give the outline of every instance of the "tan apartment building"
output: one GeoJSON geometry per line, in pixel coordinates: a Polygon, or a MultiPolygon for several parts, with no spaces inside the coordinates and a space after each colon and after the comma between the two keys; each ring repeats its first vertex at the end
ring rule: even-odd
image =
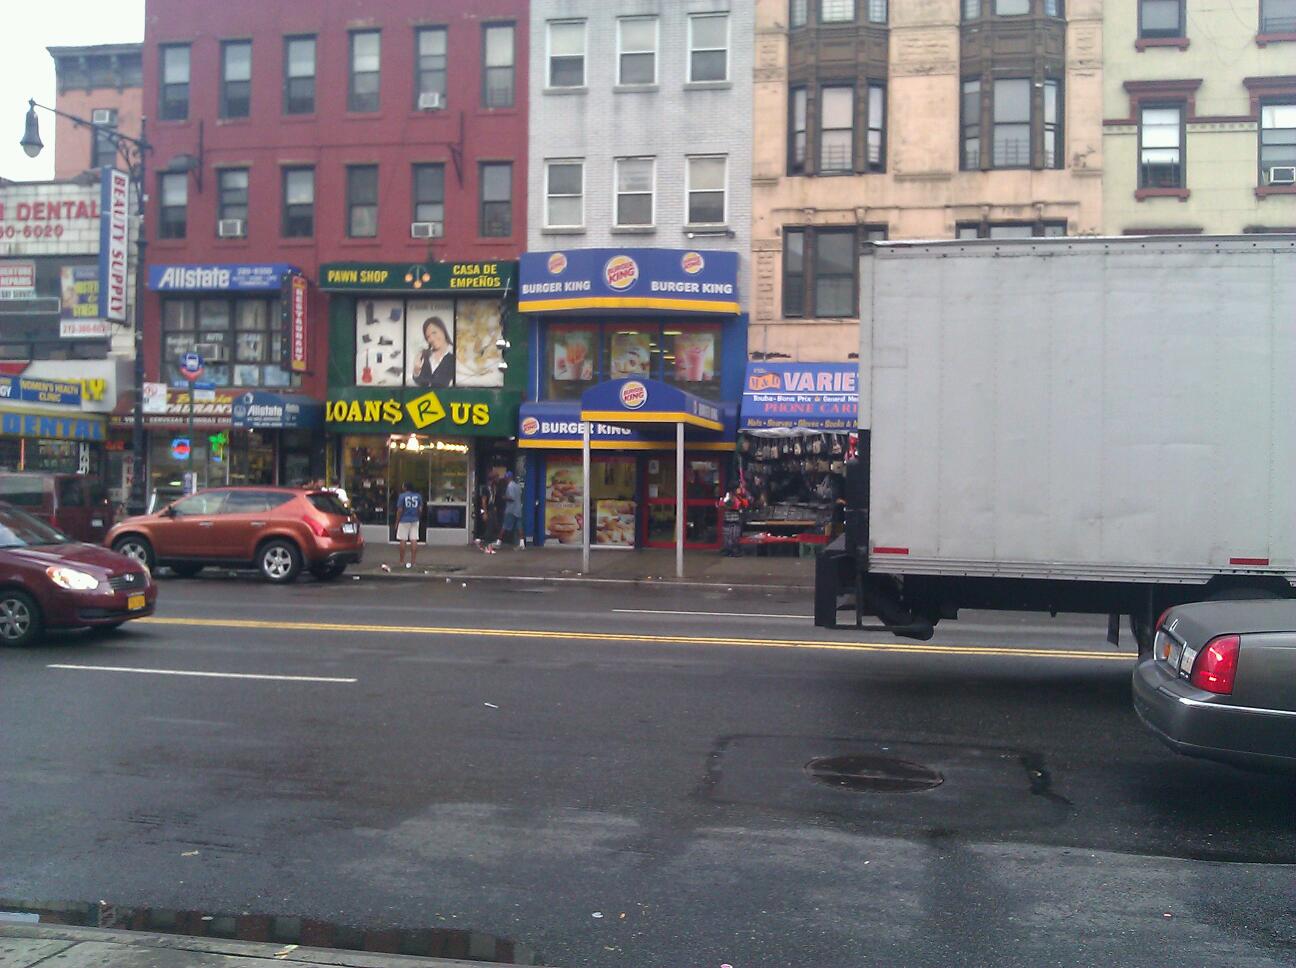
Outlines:
{"type": "Polygon", "coordinates": [[[1183,233],[1230,234],[1263,231],[1296,231],[1296,0],[1108,0],[1104,20],[1104,229],[1108,234],[1183,233]]]}
{"type": "Polygon", "coordinates": [[[756,0],[755,143],[753,162],[753,293],[749,348],[751,359],[844,362],[858,350],[858,247],[868,239],[937,239],[1098,233],[1102,225],[1102,1],[1095,0],[756,0]]]}
{"type": "MultiPolygon", "coordinates": [[[[70,47],[51,47],[47,50],[55,61],[57,92],[55,107],[59,110],[135,137],[139,136],[142,107],[141,44],[114,44],[70,47]]],[[[125,168],[110,140],[64,117],[58,117],[55,126],[55,178],[60,179],[72,178],[89,169],[110,166],[125,168]]]]}

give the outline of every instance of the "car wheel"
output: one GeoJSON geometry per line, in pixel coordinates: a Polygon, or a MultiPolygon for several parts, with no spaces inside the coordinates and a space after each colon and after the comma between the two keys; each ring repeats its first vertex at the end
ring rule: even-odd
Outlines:
{"type": "Polygon", "coordinates": [[[0,642],[10,646],[25,646],[39,638],[42,632],[43,623],[39,608],[30,596],[17,590],[7,590],[0,593],[0,642]]]}
{"type": "Polygon", "coordinates": [[[199,574],[203,569],[203,565],[189,564],[179,564],[170,566],[172,571],[179,578],[192,578],[199,574]]]}
{"type": "Polygon", "coordinates": [[[312,566],[310,570],[311,574],[319,581],[331,581],[336,579],[342,575],[346,568],[346,563],[332,563],[334,564],[312,566]]]}
{"type": "Polygon", "coordinates": [[[116,552],[139,563],[151,573],[154,568],[155,562],[153,549],[147,540],[137,535],[129,535],[119,539],[113,543],[112,549],[116,552]]]}
{"type": "Polygon", "coordinates": [[[288,583],[295,580],[301,569],[302,561],[300,552],[294,544],[285,540],[273,540],[259,548],[257,562],[262,575],[270,582],[280,584],[288,583]]]}

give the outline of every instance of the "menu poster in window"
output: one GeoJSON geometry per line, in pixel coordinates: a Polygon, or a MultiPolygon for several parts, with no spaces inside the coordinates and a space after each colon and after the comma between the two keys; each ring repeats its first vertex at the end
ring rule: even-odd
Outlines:
{"type": "Polygon", "coordinates": [[[360,386],[402,386],[404,372],[403,362],[405,303],[401,300],[362,299],[357,303],[356,320],[356,384],[360,386]]]}
{"type": "Polygon", "coordinates": [[[595,330],[572,330],[552,332],[553,358],[553,380],[558,381],[592,381],[594,377],[595,349],[595,330]]]}
{"type": "Polygon", "coordinates": [[[456,302],[456,385],[462,387],[503,387],[503,371],[499,368],[504,356],[498,344],[503,335],[500,302],[492,299],[463,299],[456,302]]]}
{"type": "Polygon", "coordinates": [[[709,382],[715,379],[715,337],[713,333],[686,333],[675,337],[675,378],[677,382],[687,382],[696,383],[709,382]]]}
{"type": "Polygon", "coordinates": [[[452,300],[430,300],[410,300],[407,304],[408,311],[405,346],[407,373],[407,385],[431,388],[447,388],[455,385],[456,367],[456,335],[455,306],[452,300]]]}
{"type": "Polygon", "coordinates": [[[583,474],[580,464],[552,461],[546,467],[545,490],[545,529],[547,538],[566,545],[580,544],[582,539],[583,497],[583,474]]]}
{"type": "Polygon", "coordinates": [[[593,544],[604,546],[632,548],[635,544],[635,502],[624,500],[598,500],[596,504],[596,526],[593,544]]]}
{"type": "Polygon", "coordinates": [[[611,337],[609,369],[611,380],[650,375],[651,355],[651,343],[649,334],[638,332],[616,332],[611,337]]]}

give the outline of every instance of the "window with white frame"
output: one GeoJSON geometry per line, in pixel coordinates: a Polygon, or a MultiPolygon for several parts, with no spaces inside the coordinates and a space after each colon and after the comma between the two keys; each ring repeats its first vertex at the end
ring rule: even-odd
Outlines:
{"type": "Polygon", "coordinates": [[[692,225],[724,225],[727,220],[727,156],[719,155],[691,156],[687,159],[686,177],[687,207],[687,224],[692,225]]]}
{"type": "Polygon", "coordinates": [[[658,31],[658,17],[624,17],[618,19],[618,85],[650,85],[657,83],[656,58],[658,31]]]}
{"type": "Polygon", "coordinates": [[[615,163],[615,176],[616,202],[615,223],[616,227],[644,227],[654,225],[655,159],[650,157],[618,158],[615,163]]]}
{"type": "Polygon", "coordinates": [[[483,60],[484,64],[482,102],[485,108],[510,108],[514,106],[515,28],[513,24],[489,24],[483,27],[483,60]]]}
{"type": "Polygon", "coordinates": [[[1140,112],[1139,146],[1140,150],[1139,187],[1147,189],[1169,188],[1178,189],[1185,187],[1183,159],[1183,128],[1184,108],[1182,103],[1143,107],[1140,112]]]}
{"type": "Polygon", "coordinates": [[[586,20],[566,20],[548,22],[548,66],[547,85],[552,88],[577,88],[585,86],[586,20]]]}
{"type": "Polygon", "coordinates": [[[689,21],[689,68],[688,81],[692,83],[722,81],[728,80],[728,46],[729,18],[727,13],[690,14],[689,21]]]}
{"type": "Polygon", "coordinates": [[[584,224],[583,201],[584,179],[584,165],[582,159],[555,159],[546,161],[546,198],[545,227],[550,228],[580,228],[584,224]]]}

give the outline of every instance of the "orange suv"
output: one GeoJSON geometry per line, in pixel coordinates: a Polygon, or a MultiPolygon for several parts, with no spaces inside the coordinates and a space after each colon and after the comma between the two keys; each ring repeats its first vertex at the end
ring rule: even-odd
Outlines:
{"type": "Polygon", "coordinates": [[[206,565],[257,569],[269,582],[291,583],[304,568],[321,581],[339,578],[348,564],[362,560],[364,542],[356,516],[332,492],[315,489],[271,487],[216,487],[185,497],[152,514],[123,520],[110,530],[104,542],[115,551],[139,562],[151,571],[163,564],[182,577],[193,577],[206,565]]]}

